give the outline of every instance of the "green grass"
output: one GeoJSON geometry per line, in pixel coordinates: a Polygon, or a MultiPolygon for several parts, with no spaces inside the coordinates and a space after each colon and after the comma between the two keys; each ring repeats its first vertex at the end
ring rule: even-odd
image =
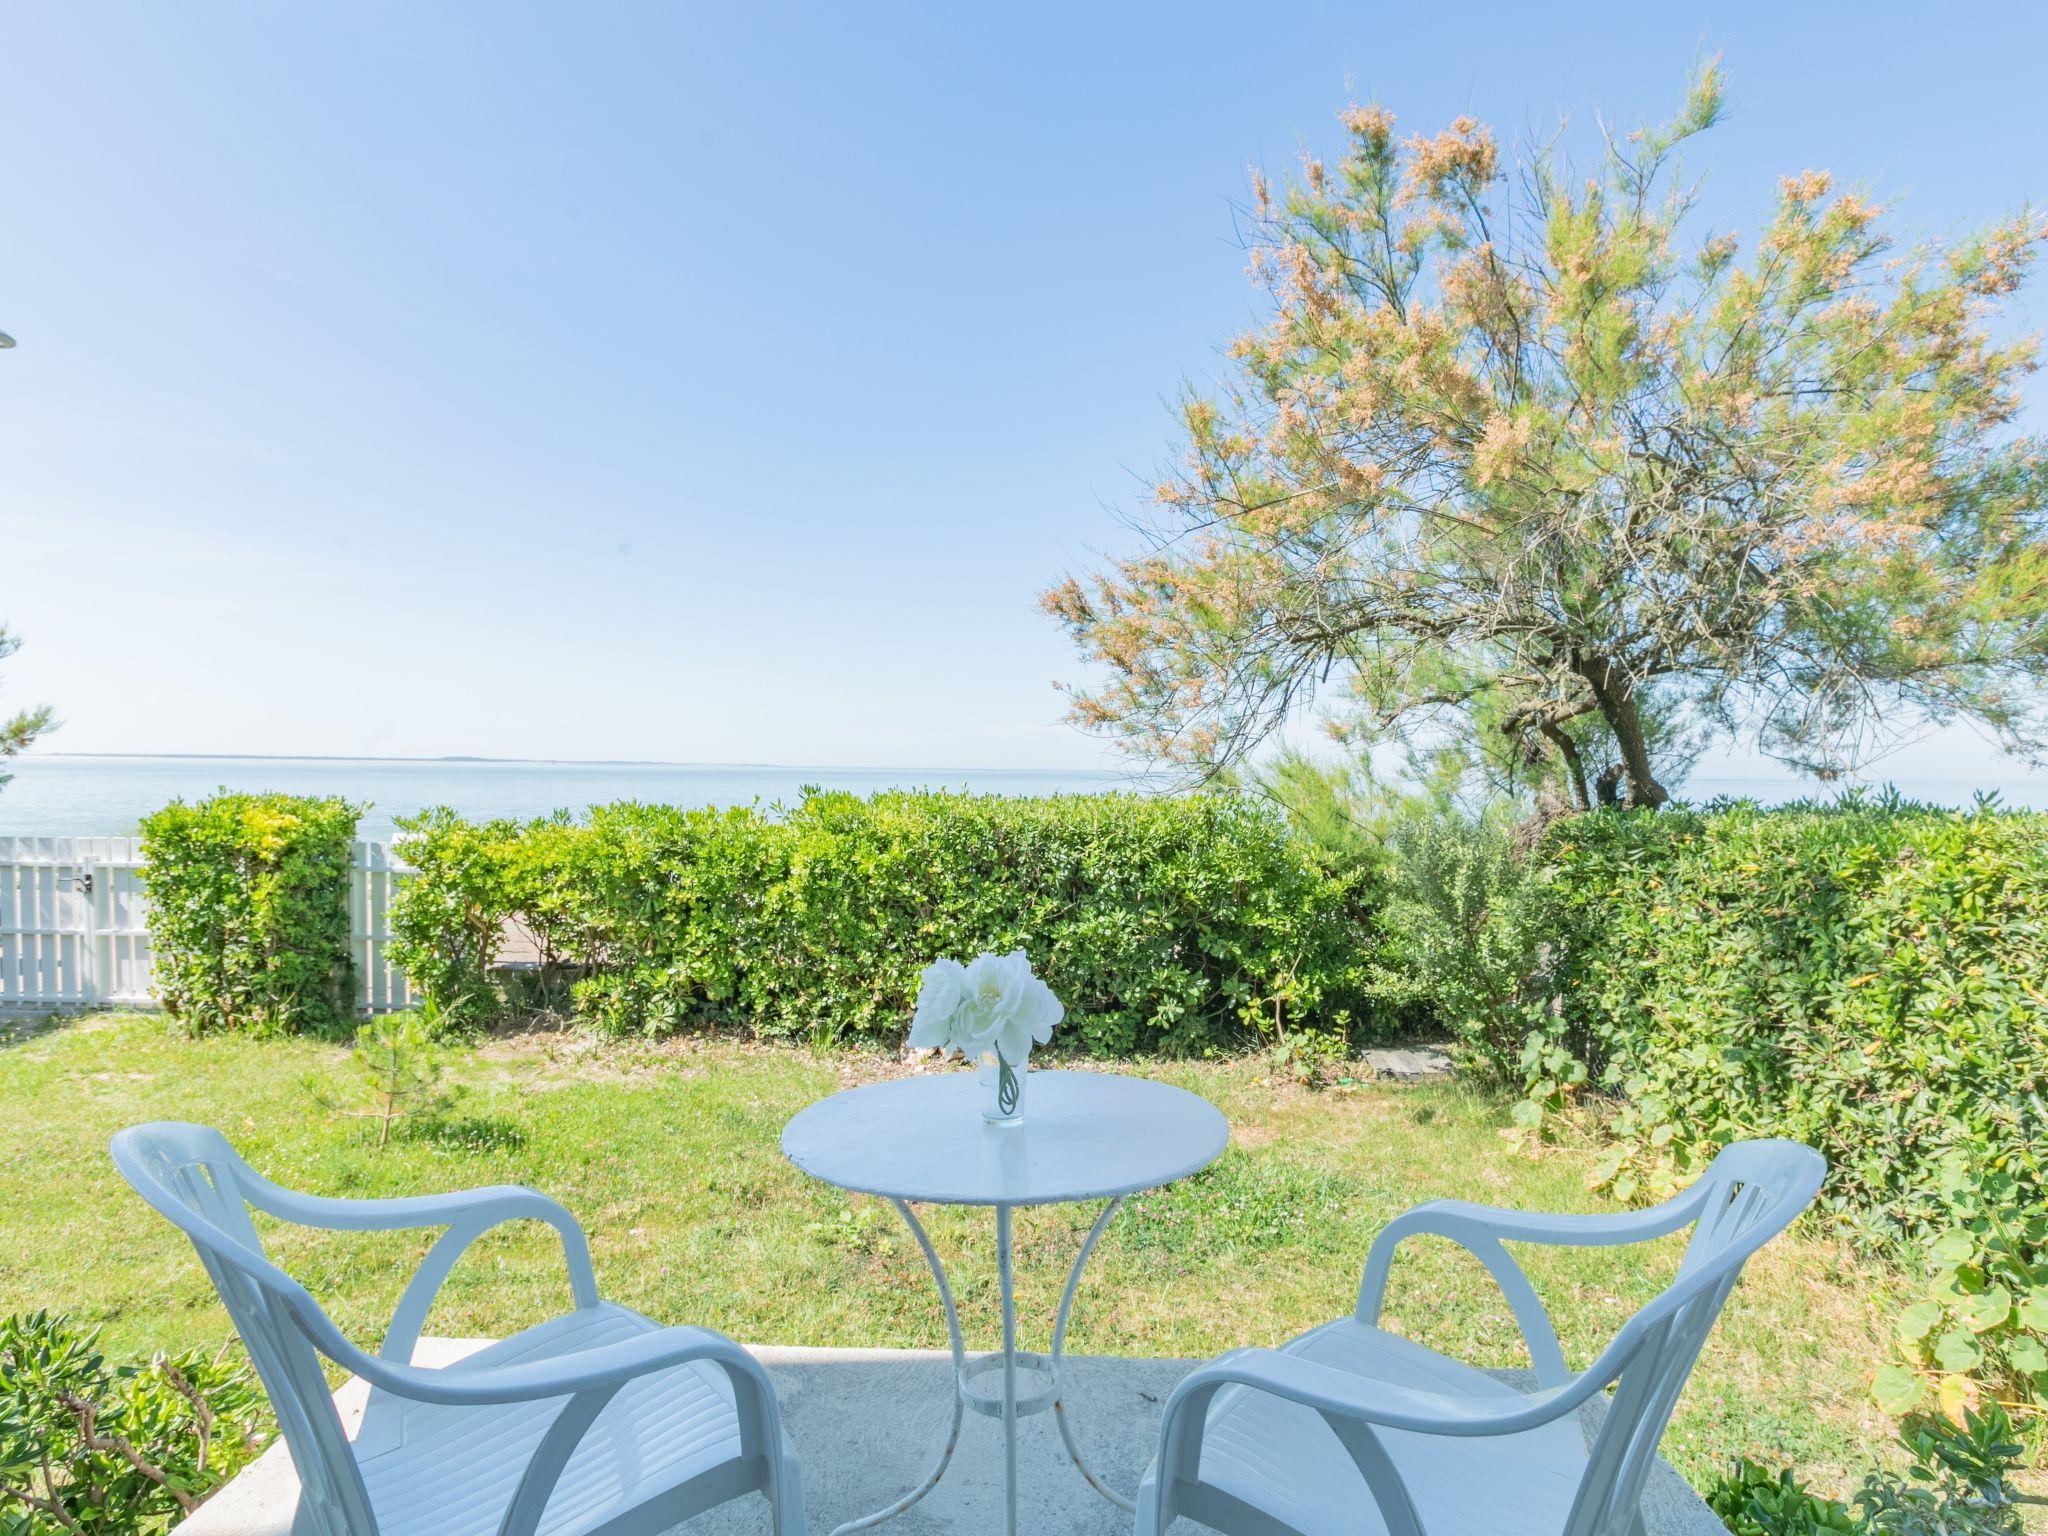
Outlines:
{"type": "MultiPolygon", "coordinates": [[[[102,1325],[116,1353],[223,1343],[232,1330],[189,1246],[118,1183],[103,1149],[115,1128],[152,1117],[216,1124],[256,1167],[285,1185],[335,1195],[393,1195],[508,1181],[532,1184],[565,1201],[588,1229],[604,1294],[663,1320],[707,1323],[749,1342],[943,1347],[944,1327],[918,1252],[884,1204],[821,1187],[782,1160],[776,1138],[790,1114],[833,1089],[896,1069],[888,1057],[697,1041],[651,1046],[595,1045],[573,1036],[531,1036],[456,1053],[448,1078],[464,1090],[447,1115],[396,1130],[389,1146],[315,1098],[349,1090],[343,1051],[311,1042],[180,1038],[152,1017],[108,1014],[14,1036],[0,1051],[0,1100],[10,1132],[0,1162],[0,1311],[48,1305],[102,1325]]],[[[1504,1105],[1458,1085],[1338,1088],[1315,1094],[1271,1081],[1258,1061],[1144,1064],[1142,1071],[1211,1097],[1231,1120],[1233,1146],[1208,1174],[1133,1201],[1102,1242],[1077,1305],[1069,1348],[1083,1352],[1205,1356],[1234,1345],[1274,1342],[1350,1309],[1370,1236],[1400,1209],[1438,1195],[1557,1210],[1596,1210],[1581,1151],[1555,1148],[1532,1160],[1503,1138],[1504,1105]]],[[[1784,1238],[1754,1261],[1702,1357],[1664,1447],[1695,1480],[1739,1452],[1787,1457],[1836,1488],[1885,1455],[1886,1423],[1866,1399],[1867,1374],[1882,1351],[1880,1282],[1822,1234],[1784,1238]]],[[[1388,1316],[1402,1332],[1485,1365],[1525,1363],[1511,1317],[1477,1264],[1436,1239],[1418,1239],[1396,1267],[1388,1316]]],[[[557,1254],[543,1230],[519,1228],[487,1240],[457,1269],[429,1329],[452,1335],[503,1335],[566,1303],[557,1254]]],[[[1569,1361],[1582,1363],[1670,1277],[1675,1248],[1523,1253],[1557,1320],[1569,1361]]],[[[277,1231],[273,1254],[323,1298],[350,1336],[372,1346],[428,1234],[357,1236],[277,1231]]],[[[1065,1205],[1019,1214],[1018,1292],[1027,1345],[1042,1347],[1068,1263],[1097,1208],[1065,1205]]],[[[988,1213],[936,1209],[928,1221],[956,1284],[971,1346],[993,1348],[997,1327],[988,1213]]]]}

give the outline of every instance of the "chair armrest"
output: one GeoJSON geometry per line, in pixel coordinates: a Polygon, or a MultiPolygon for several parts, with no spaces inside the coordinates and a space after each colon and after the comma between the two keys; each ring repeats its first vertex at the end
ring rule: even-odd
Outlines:
{"type": "Polygon", "coordinates": [[[1649,1240],[1676,1231],[1697,1218],[1700,1195],[1697,1185],[1672,1199],[1648,1210],[1592,1215],[1562,1215],[1517,1211],[1452,1200],[1432,1201],[1403,1213],[1380,1230],[1370,1246],[1360,1285],[1357,1314],[1364,1322],[1376,1324],[1383,1305],[1395,1253],[1402,1240],[1417,1234],[1439,1235],[1462,1245],[1486,1267],[1505,1296],[1522,1333],[1540,1388],[1557,1387],[1570,1378],[1556,1333],[1538,1295],[1502,1241],[1526,1241],[1557,1245],[1609,1245],[1649,1240]]]}
{"type": "Polygon", "coordinates": [[[1520,1211],[1455,1200],[1435,1200],[1406,1212],[1386,1229],[1412,1222],[1410,1230],[1434,1232],[1455,1238],[1458,1234],[1445,1228],[1475,1226],[1499,1239],[1534,1242],[1555,1246],[1588,1246],[1615,1245],[1655,1239],[1680,1229],[1696,1219],[1699,1202],[1691,1188],[1672,1199],[1651,1208],[1613,1213],[1559,1214],[1520,1211]]]}
{"type": "Polygon", "coordinates": [[[1174,1414],[1176,1402],[1232,1384],[1281,1396],[1322,1413],[1357,1420],[1383,1428],[1466,1437],[1515,1433],[1542,1425],[1571,1411],[1597,1388],[1584,1376],[1561,1386],[1499,1400],[1474,1399],[1407,1388],[1273,1350],[1252,1347],[1223,1355],[1186,1377],[1168,1400],[1167,1415],[1174,1414]]]}
{"type": "Polygon", "coordinates": [[[244,1196],[261,1210],[300,1225],[331,1230],[376,1231],[449,1225],[466,1215],[488,1215],[495,1221],[528,1218],[574,1227],[574,1219],[562,1205],[534,1189],[518,1186],[495,1186],[430,1195],[389,1198],[337,1198],[306,1194],[287,1189],[253,1175],[244,1179],[244,1196]]]}
{"type": "Polygon", "coordinates": [[[499,1225],[522,1219],[542,1220],[555,1227],[560,1240],[573,1303],[579,1309],[596,1305],[599,1299],[587,1242],[580,1226],[564,1208],[530,1190],[492,1191],[493,1199],[475,1203],[456,1217],[425,1254],[397,1304],[378,1351],[380,1357],[408,1362],[436,1296],[456,1263],[476,1240],[499,1225]],[[519,1196],[517,1200],[496,1197],[519,1196]]]}
{"type": "Polygon", "coordinates": [[[497,1405],[544,1400],[624,1385],[633,1379],[699,1360],[720,1365],[738,1386],[743,1381],[773,1395],[764,1368],[736,1343],[713,1329],[689,1326],[671,1326],[592,1348],[529,1362],[496,1366],[477,1366],[461,1360],[435,1369],[369,1356],[350,1347],[340,1362],[384,1390],[418,1402],[463,1406],[497,1405]]]}
{"type": "Polygon", "coordinates": [[[408,1362],[437,1292],[460,1257],[479,1237],[496,1226],[516,1220],[536,1220],[554,1227],[559,1237],[575,1307],[595,1306],[598,1296],[587,1240],[575,1217],[556,1200],[522,1186],[496,1186],[442,1194],[385,1199],[353,1199],[306,1195],[252,1175],[246,1181],[245,1196],[261,1210],[301,1225],[332,1230],[371,1231],[443,1226],[448,1229],[431,1245],[402,1294],[378,1349],[380,1358],[408,1362]]]}

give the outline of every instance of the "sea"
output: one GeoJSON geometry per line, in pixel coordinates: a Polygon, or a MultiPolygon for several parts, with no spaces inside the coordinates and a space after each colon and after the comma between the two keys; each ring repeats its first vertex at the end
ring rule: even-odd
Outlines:
{"type": "MultiPolygon", "coordinates": [[[[107,756],[32,754],[0,762],[13,780],[0,788],[0,836],[129,836],[142,817],[175,798],[196,799],[223,789],[341,796],[366,806],[358,835],[384,841],[396,832],[395,818],[432,806],[447,806],[471,818],[535,816],[627,800],[688,806],[792,805],[808,786],[867,794],[886,789],[945,789],[984,794],[1029,796],[1159,788],[1135,770],[880,768],[631,762],[208,756],[107,756]]],[[[1987,773],[1983,779],[1901,778],[1891,781],[1899,793],[1940,804],[1968,806],[1976,793],[1994,790],[2007,808],[2048,809],[2048,776],[1998,779],[1987,773]]],[[[1682,794],[1697,803],[1725,796],[1771,802],[1828,792],[1790,781],[1696,776],[1685,781],[1682,794]]],[[[1872,780],[1862,790],[1875,794],[1886,781],[1872,780]]]]}
{"type": "Polygon", "coordinates": [[[196,799],[223,789],[340,796],[367,805],[358,832],[364,840],[386,840],[396,831],[395,818],[442,805],[471,818],[528,817],[626,800],[689,806],[790,805],[810,786],[867,794],[886,789],[945,789],[1013,797],[1142,788],[1131,772],[1009,769],[846,768],[769,765],[278,757],[104,756],[32,754],[0,763],[13,779],[0,788],[0,836],[101,836],[134,834],[141,818],[175,798],[196,799]]]}

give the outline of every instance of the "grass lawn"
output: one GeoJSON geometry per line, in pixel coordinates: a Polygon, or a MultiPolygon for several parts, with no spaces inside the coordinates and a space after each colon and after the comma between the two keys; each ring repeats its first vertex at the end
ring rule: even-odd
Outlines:
{"type": "MultiPolygon", "coordinates": [[[[776,1138],[790,1114],[837,1087],[902,1069],[889,1057],[703,1041],[604,1046],[557,1034],[490,1042],[452,1059],[448,1079],[464,1091],[445,1117],[396,1130],[388,1147],[318,1098],[351,1091],[344,1051],[312,1042],[177,1038],[152,1016],[102,1015],[10,1036],[0,1048],[0,1104],[10,1128],[0,1179],[0,1310],[52,1307],[102,1325],[116,1355],[227,1341],[231,1327],[186,1241],[121,1186],[103,1150],[114,1129],[146,1118],[188,1118],[221,1127],[256,1167],[285,1185],[333,1195],[394,1195],[501,1182],[531,1183],[566,1202],[588,1230],[603,1293],[665,1321],[706,1323],[750,1342],[944,1347],[944,1325],[919,1253],[886,1204],[821,1187],[782,1160],[776,1138]]],[[[1500,1138],[1505,1106],[1458,1085],[1345,1087],[1314,1093],[1270,1082],[1260,1062],[1148,1063],[1141,1070],[1211,1097],[1231,1120],[1233,1146],[1208,1174],[1133,1201],[1102,1242],[1077,1303],[1070,1347],[1078,1352],[1205,1356],[1234,1345],[1275,1342],[1351,1308],[1370,1236],[1407,1205],[1440,1195],[1567,1211],[1603,1208],[1586,1187],[1586,1154],[1557,1148],[1532,1161],[1500,1138]]],[[[1832,1239],[1802,1230],[1753,1260],[1692,1377],[1664,1450],[1694,1480],[1740,1451],[1790,1457],[1825,1487],[1844,1488],[1885,1453],[1888,1424],[1866,1398],[1885,1310],[1872,1276],[1832,1239]]],[[[1396,1266],[1388,1313],[1399,1330],[1485,1365],[1525,1363],[1511,1317],[1477,1263],[1425,1237],[1396,1266]]],[[[566,1303],[557,1253],[544,1229],[523,1227],[483,1242],[457,1271],[428,1330],[453,1335],[502,1335],[566,1303]]],[[[1569,1362],[1581,1364],[1668,1279],[1677,1251],[1667,1245],[1648,1263],[1640,1252],[1527,1250],[1531,1275],[1556,1317],[1569,1362]]],[[[363,1236],[286,1231],[272,1250],[370,1348],[429,1234],[363,1236]]],[[[1062,1205],[1019,1214],[1018,1304],[1026,1347],[1043,1347],[1069,1259],[1098,1208],[1062,1205]]],[[[971,1348],[994,1348],[998,1331],[988,1213],[937,1209],[928,1222],[956,1283],[971,1348]]]]}

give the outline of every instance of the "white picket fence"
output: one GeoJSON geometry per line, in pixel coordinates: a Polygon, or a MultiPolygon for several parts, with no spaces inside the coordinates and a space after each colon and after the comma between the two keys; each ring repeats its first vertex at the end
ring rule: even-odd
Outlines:
{"type": "MultiPolygon", "coordinates": [[[[64,1010],[106,1006],[154,1007],[147,896],[139,876],[143,863],[138,839],[123,837],[77,838],[0,837],[0,1010],[64,1010]]],[[[389,960],[388,909],[397,884],[411,871],[386,843],[356,842],[353,850],[349,903],[360,1012],[373,1013],[409,1007],[416,999],[407,979],[389,960]]]]}

